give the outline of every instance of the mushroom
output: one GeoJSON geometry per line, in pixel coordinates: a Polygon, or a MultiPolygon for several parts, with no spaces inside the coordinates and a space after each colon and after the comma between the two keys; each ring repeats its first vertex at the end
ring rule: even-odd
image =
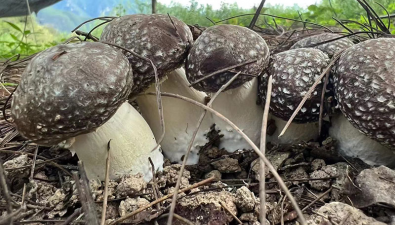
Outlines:
{"type": "Polygon", "coordinates": [[[151,153],[156,144],[154,136],[143,118],[130,107],[126,101],[133,83],[132,78],[132,70],[125,56],[120,52],[105,44],[84,42],[76,44],[59,45],[46,50],[36,55],[26,68],[21,77],[21,81],[12,99],[11,114],[19,133],[26,138],[40,145],[49,146],[59,144],[66,146],[77,153],[80,160],[84,162],[89,179],[104,179],[105,175],[107,148],[107,144],[112,138],[111,151],[111,161],[110,178],[114,179],[125,173],[133,173],[142,172],[148,181],[150,172],[148,157],[153,157],[157,168],[161,168],[161,154],[158,149],[151,153]],[[141,165],[144,161],[146,165],[141,165]]]}
{"type": "MultiPolygon", "coordinates": [[[[190,51],[186,61],[186,74],[188,79],[193,85],[195,89],[209,93],[215,93],[238,72],[242,73],[221,93],[217,97],[212,106],[216,110],[236,124],[255,144],[259,144],[260,138],[261,123],[263,111],[261,107],[256,104],[257,98],[257,84],[258,80],[255,76],[259,76],[267,66],[269,57],[269,49],[264,39],[259,35],[253,31],[244,27],[233,25],[217,25],[208,28],[198,37],[190,51]],[[246,62],[251,63],[235,68],[235,70],[223,72],[194,84],[194,82],[216,71],[246,62]]],[[[224,136],[219,146],[230,152],[250,147],[239,135],[219,118],[214,117],[213,121],[224,136]]]]}
{"type": "Polygon", "coordinates": [[[296,116],[284,136],[278,138],[278,134],[282,129],[310,88],[330,62],[328,56],[318,49],[308,48],[301,48],[286,51],[273,55],[266,73],[262,77],[261,84],[259,87],[259,94],[262,100],[262,107],[266,99],[267,81],[269,74],[273,76],[270,110],[271,114],[276,122],[277,129],[275,133],[272,137],[268,137],[268,141],[280,144],[289,144],[297,142],[306,141],[317,138],[318,136],[317,122],[319,118],[321,100],[322,86],[320,83],[296,116]]]}
{"type": "Polygon", "coordinates": [[[345,155],[349,157],[362,159],[366,163],[373,166],[376,165],[384,165],[388,167],[395,168],[395,154],[393,150],[368,137],[359,130],[352,125],[345,116],[341,113],[337,113],[331,117],[331,126],[329,130],[329,135],[337,141],[337,148],[340,154],[345,155]]]}
{"type": "MultiPolygon", "coordinates": [[[[100,40],[114,43],[137,53],[152,60],[158,71],[158,74],[161,79],[161,91],[179,94],[193,99],[203,104],[207,96],[204,92],[199,92],[190,87],[185,75],[185,70],[181,68],[193,41],[192,33],[187,25],[176,18],[158,14],[148,15],[143,15],[137,14],[118,18],[109,23],[104,30],[100,40]]],[[[161,143],[161,146],[165,156],[173,162],[182,162],[182,158],[185,154],[199,118],[203,110],[186,102],[165,98],[161,100],[165,123],[165,135],[161,143]]],[[[134,82],[144,84],[142,88],[136,89],[132,95],[136,100],[143,116],[151,127],[156,138],[159,139],[162,134],[157,106],[157,100],[155,96],[149,95],[142,95],[136,96],[136,94],[143,92],[155,92],[154,75],[150,65],[136,57],[126,53],[134,69],[134,82]]],[[[198,158],[199,146],[204,146],[207,142],[205,134],[209,129],[212,123],[208,114],[200,129],[194,142],[191,154],[188,158],[188,164],[198,163],[198,158]]]]}
{"type": "Polygon", "coordinates": [[[309,48],[309,46],[324,42],[338,38],[340,38],[342,39],[340,39],[323,44],[313,47],[322,51],[328,55],[330,59],[331,58],[338,52],[354,45],[354,44],[350,39],[346,38],[342,38],[344,36],[339,34],[333,33],[324,33],[316,35],[315,35],[305,38],[302,39],[295,43],[291,48],[292,49],[303,48],[309,48]]]}
{"type": "MultiPolygon", "coordinates": [[[[165,135],[161,145],[166,157],[173,162],[182,162],[185,155],[193,133],[196,129],[197,122],[203,110],[196,106],[192,105],[187,102],[176,100],[169,98],[163,98],[162,101],[165,124],[165,135]]],[[[189,83],[186,78],[184,69],[180,68],[168,74],[161,84],[161,91],[173,93],[190,98],[202,103],[206,100],[207,94],[188,87],[189,83]]],[[[141,95],[136,100],[143,115],[149,123],[156,137],[160,137],[162,132],[159,119],[159,115],[155,96],[149,95],[141,95]]],[[[187,164],[197,164],[199,157],[199,153],[200,147],[204,146],[208,141],[206,135],[213,123],[211,114],[207,114],[202,123],[197,134],[187,160],[187,164]]],[[[156,87],[152,86],[145,92],[154,92],[156,87]]]]}
{"type": "Polygon", "coordinates": [[[338,136],[342,133],[338,130],[346,125],[335,124],[338,122],[345,123],[345,120],[334,120],[331,134],[336,136],[339,140],[339,146],[344,154],[351,156],[356,156],[367,163],[372,164],[394,165],[395,131],[395,91],[394,87],[395,77],[395,51],[393,46],[395,45],[395,39],[387,38],[379,38],[365,41],[349,48],[344,52],[334,66],[333,79],[333,86],[336,100],[341,111],[351,124],[368,138],[372,139],[384,146],[375,145],[375,147],[366,145],[361,146],[358,143],[342,143],[345,142],[361,142],[360,138],[353,138],[348,141],[338,136]],[[384,151],[383,146],[389,149],[384,151]],[[352,146],[360,146],[358,148],[352,146]]]}
{"type": "MultiPolygon", "coordinates": [[[[193,39],[190,29],[186,24],[174,17],[160,14],[152,14],[148,15],[142,14],[133,14],[120,17],[113,20],[105,27],[101,36],[100,40],[106,42],[114,43],[151,60],[157,68],[159,78],[163,78],[167,72],[170,72],[177,68],[182,66],[193,39]]],[[[149,88],[155,81],[155,76],[153,68],[150,62],[135,56],[125,51],[124,53],[129,60],[133,68],[133,79],[134,85],[132,89],[132,95],[134,96],[149,88]]]]}

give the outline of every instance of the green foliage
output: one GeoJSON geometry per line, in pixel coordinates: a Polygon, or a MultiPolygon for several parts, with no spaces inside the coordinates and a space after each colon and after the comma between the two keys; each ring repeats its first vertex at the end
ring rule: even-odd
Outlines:
{"type": "Polygon", "coordinates": [[[67,36],[59,33],[53,29],[46,27],[38,25],[33,16],[32,20],[28,17],[21,17],[19,18],[7,18],[0,21],[0,60],[4,60],[13,56],[20,53],[22,57],[30,55],[48,48],[57,44],[65,40],[67,36]]]}

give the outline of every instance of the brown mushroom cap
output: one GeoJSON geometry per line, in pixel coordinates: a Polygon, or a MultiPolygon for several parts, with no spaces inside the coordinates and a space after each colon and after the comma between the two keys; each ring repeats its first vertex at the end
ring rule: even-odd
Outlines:
{"type": "MultiPolygon", "coordinates": [[[[270,112],[274,115],[284,120],[288,120],[291,116],[315,81],[316,81],[328,64],[329,60],[328,56],[318,49],[308,48],[300,48],[286,51],[273,55],[266,74],[262,76],[259,88],[259,94],[262,99],[262,106],[264,106],[266,97],[267,85],[267,80],[270,74],[273,76],[272,91],[271,97],[270,112]]],[[[319,117],[322,88],[322,84],[319,84],[314,91],[309,99],[305,103],[302,108],[296,116],[294,122],[304,123],[307,122],[317,121],[319,117]]]]}
{"type": "Polygon", "coordinates": [[[21,77],[21,81],[13,96],[12,101],[11,113],[18,130],[21,135],[39,144],[48,145],[56,144],[64,140],[75,136],[93,131],[113,116],[120,105],[126,100],[132,85],[132,70],[127,59],[122,53],[107,45],[100,43],[84,43],[59,45],[46,50],[35,56],[26,68],[21,77]]]}
{"type": "MultiPolygon", "coordinates": [[[[128,15],[117,18],[112,21],[105,27],[101,36],[101,41],[109,42],[119,45],[136,53],[152,60],[158,71],[158,76],[164,76],[166,73],[176,69],[182,65],[187,55],[189,49],[193,42],[192,34],[189,28],[186,24],[174,17],[169,17],[168,15],[154,14],[149,15],[141,14],[135,14],[133,15],[128,15]]],[[[155,75],[151,63],[132,55],[128,52],[124,52],[132,65],[134,73],[134,86],[132,90],[132,94],[137,94],[141,92],[154,82],[155,75]]]]}
{"type": "MultiPolygon", "coordinates": [[[[322,51],[328,55],[331,59],[335,54],[335,53],[339,51],[350,47],[354,45],[354,44],[350,39],[346,38],[344,38],[337,40],[333,41],[313,47],[322,51]]],[[[343,37],[344,36],[339,34],[333,33],[325,33],[321,34],[315,35],[300,40],[294,44],[291,48],[292,49],[303,48],[316,44],[334,39],[341,37],[343,37]]]]}
{"type": "Polygon", "coordinates": [[[391,148],[395,148],[395,48],[395,39],[389,38],[381,38],[362,42],[346,50],[335,64],[333,78],[333,84],[336,98],[342,112],[355,127],[371,138],[391,148]]]}
{"type": "MultiPolygon", "coordinates": [[[[269,49],[264,39],[259,35],[253,31],[244,27],[233,25],[217,25],[208,28],[201,34],[192,47],[186,61],[186,73],[188,80],[192,83],[197,80],[204,77],[209,74],[224,68],[252,60],[257,59],[258,61],[238,68],[234,71],[255,75],[260,75],[263,70],[267,67],[269,56],[269,49]]],[[[225,72],[206,79],[192,86],[198,90],[208,92],[215,92],[223,85],[235,75],[235,72],[225,72]]],[[[244,83],[253,79],[253,76],[249,76],[241,75],[226,90],[238,87],[244,83]]]]}

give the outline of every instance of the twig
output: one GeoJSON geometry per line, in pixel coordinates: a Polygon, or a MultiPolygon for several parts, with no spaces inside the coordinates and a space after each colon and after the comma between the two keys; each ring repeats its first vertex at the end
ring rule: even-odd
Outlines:
{"type": "Polygon", "coordinates": [[[26,192],[26,183],[24,183],[22,194],[21,201],[21,206],[23,206],[25,202],[26,192]]]}
{"type": "MultiPolygon", "coordinates": [[[[7,215],[12,215],[12,206],[11,202],[12,202],[11,196],[9,191],[5,176],[5,173],[2,160],[1,162],[0,160],[0,186],[2,190],[4,198],[5,198],[7,207],[7,215]]],[[[12,224],[12,217],[10,217],[8,221],[9,221],[9,224],[12,224]]]]}
{"type": "Polygon", "coordinates": [[[249,29],[253,29],[253,28],[255,25],[257,21],[261,11],[264,5],[266,0],[262,0],[258,8],[257,9],[255,14],[252,20],[251,21],[250,26],[249,24],[249,29]]]}
{"type": "MultiPolygon", "coordinates": [[[[160,202],[162,202],[167,199],[173,196],[175,192],[171,193],[162,197],[155,201],[151,202],[151,203],[141,207],[138,209],[130,213],[129,213],[122,217],[117,219],[109,224],[109,225],[113,225],[121,222],[147,209],[160,202]]],[[[179,191],[178,194],[181,193],[182,193],[195,188],[206,184],[213,181],[215,179],[214,177],[210,177],[210,178],[194,184],[179,191]]]]}
{"type": "Polygon", "coordinates": [[[191,87],[196,84],[204,80],[213,76],[229,70],[234,69],[238,67],[244,66],[255,62],[258,60],[256,59],[252,60],[251,60],[241,63],[218,70],[203,77],[193,82],[188,86],[191,87]]]}
{"type": "Polygon", "coordinates": [[[89,39],[95,41],[95,42],[99,41],[99,38],[96,37],[89,33],[84,32],[79,30],[77,30],[74,32],[78,35],[83,36],[86,38],[84,39],[89,39]]]}
{"type": "Polygon", "coordinates": [[[238,223],[239,224],[243,224],[241,220],[240,222],[240,220],[235,214],[231,212],[229,208],[221,201],[220,202],[221,206],[235,219],[238,223]]]}
{"type": "Polygon", "coordinates": [[[111,146],[110,148],[111,138],[108,142],[107,147],[107,155],[106,164],[105,183],[104,196],[102,208],[101,223],[99,224],[103,225],[105,224],[106,214],[107,205],[108,195],[109,176],[110,170],[110,159],[111,155],[110,152],[111,146]]]}
{"type": "Polygon", "coordinates": [[[89,22],[96,20],[103,20],[107,21],[111,20],[110,21],[114,19],[115,18],[119,18],[117,17],[106,16],[102,17],[99,17],[87,20],[88,21],[85,21],[72,30],[71,33],[75,32],[78,29],[83,25],[89,22]]]}
{"type": "MultiPolygon", "coordinates": [[[[309,24],[324,28],[325,29],[333,33],[334,32],[330,29],[322,25],[316,23],[305,21],[298,20],[296,19],[288,18],[280,16],[277,16],[269,14],[264,13],[260,13],[260,15],[267,16],[271,17],[276,18],[282,19],[289,20],[302,23],[309,24]]],[[[234,16],[224,19],[223,19],[219,21],[215,21],[216,24],[228,20],[235,18],[246,16],[256,15],[251,13],[249,14],[245,14],[234,16]]]]}
{"type": "MultiPolygon", "coordinates": [[[[84,39],[84,41],[87,41],[88,38],[93,39],[91,40],[95,40],[91,37],[93,36],[91,35],[94,30],[103,25],[112,21],[107,21],[109,20],[105,21],[97,25],[90,30],[87,34],[84,39]]],[[[99,41],[97,37],[96,40],[97,41],[99,41]]]]}
{"type": "Polygon", "coordinates": [[[9,213],[4,216],[0,218],[0,225],[12,225],[12,222],[14,218],[24,210],[24,208],[22,207],[17,210],[13,212],[9,213]]]}
{"type": "MultiPolygon", "coordinates": [[[[207,112],[207,110],[204,110],[201,115],[199,119],[195,130],[189,143],[187,151],[184,157],[182,165],[179,172],[177,181],[174,192],[175,193],[173,197],[169,213],[168,220],[167,224],[170,225],[172,224],[173,217],[176,204],[177,197],[181,182],[182,175],[184,171],[187,160],[193,144],[196,137],[198,131],[202,123],[207,112]]],[[[211,108],[212,104],[218,95],[230,85],[240,74],[240,72],[239,72],[231,78],[227,83],[221,86],[221,87],[210,100],[207,105],[207,106],[211,108]]]]}
{"type": "MultiPolygon", "coordinates": [[[[158,198],[158,192],[159,192],[157,184],[156,179],[155,167],[153,162],[151,158],[149,157],[148,159],[151,166],[151,169],[153,177],[152,179],[153,185],[153,193],[156,201],[158,198]]],[[[160,204],[158,204],[156,205],[158,212],[160,209],[160,204]]]]}
{"type": "Polygon", "coordinates": [[[284,203],[286,199],[286,196],[284,196],[282,201],[281,204],[281,225],[284,225],[284,203]]]}
{"type": "Polygon", "coordinates": [[[319,120],[319,135],[321,135],[322,129],[323,114],[324,108],[324,101],[326,90],[327,85],[329,80],[329,74],[326,74],[324,84],[322,88],[321,99],[320,105],[319,120]]]}
{"type": "Polygon", "coordinates": [[[88,180],[84,169],[83,163],[79,160],[78,164],[80,171],[81,179],[79,179],[77,174],[74,174],[74,177],[78,191],[80,200],[82,207],[83,210],[85,214],[85,219],[87,224],[98,225],[99,223],[98,219],[96,215],[95,203],[94,202],[92,196],[90,192],[88,180]]]}
{"type": "Polygon", "coordinates": [[[38,145],[36,145],[36,146],[33,159],[33,163],[31,167],[31,172],[30,176],[29,181],[32,181],[34,177],[34,172],[36,164],[36,162],[38,151],[38,145]]]}
{"type": "MultiPolygon", "coordinates": [[[[278,182],[278,183],[281,188],[289,198],[299,217],[301,225],[306,225],[307,223],[295,199],[292,195],[280,176],[279,175],[276,170],[268,159],[261,153],[259,149],[243,131],[228,119],[221,114],[215,110],[201,103],[186,97],[175,94],[170,93],[162,92],[161,96],[176,98],[190,103],[209,111],[218,117],[225,122],[230,126],[238,133],[242,136],[245,141],[249,144],[257,155],[264,160],[264,162],[268,167],[270,171],[274,177],[278,182]]],[[[149,95],[156,95],[153,93],[146,93],[149,95]]]]}
{"type": "Polygon", "coordinates": [[[332,188],[331,186],[328,190],[323,193],[317,198],[302,209],[302,213],[304,211],[314,204],[321,199],[326,195],[332,190],[332,188]]]}
{"type": "Polygon", "coordinates": [[[278,137],[281,137],[285,132],[297,114],[303,106],[304,104],[321,81],[324,76],[328,73],[329,73],[332,67],[336,61],[340,58],[341,54],[344,50],[342,50],[337,53],[337,56],[335,56],[326,68],[321,74],[315,82],[310,88],[298,106],[295,110],[285,126],[278,137]]]}
{"type": "Polygon", "coordinates": [[[0,82],[1,87],[6,91],[9,96],[11,93],[12,92],[9,92],[7,88],[6,88],[2,82],[0,82]]]}
{"type": "MultiPolygon", "coordinates": [[[[260,148],[261,153],[265,156],[266,146],[266,140],[267,124],[271,98],[272,88],[272,75],[269,76],[268,82],[265,106],[263,116],[261,131],[260,148]]],[[[260,163],[260,168],[259,172],[260,176],[259,187],[260,206],[261,208],[260,217],[260,221],[263,225],[264,224],[266,220],[266,206],[265,175],[265,164],[263,160],[261,158],[260,163]]]]}
{"type": "Polygon", "coordinates": [[[81,208],[79,208],[75,210],[72,215],[71,215],[60,225],[68,225],[70,223],[81,214],[82,210],[81,212],[81,208]]]}

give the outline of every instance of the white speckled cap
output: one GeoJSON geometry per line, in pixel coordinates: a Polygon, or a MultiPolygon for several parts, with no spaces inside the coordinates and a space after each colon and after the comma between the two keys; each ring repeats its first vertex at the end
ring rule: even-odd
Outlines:
{"type": "MultiPolygon", "coordinates": [[[[267,80],[269,75],[273,76],[270,110],[272,114],[284,120],[288,120],[313,84],[318,78],[326,67],[328,66],[329,60],[328,56],[318,49],[308,48],[302,48],[285,51],[277,54],[273,56],[266,74],[261,77],[261,82],[259,87],[259,91],[263,106],[265,103],[267,87],[267,80]]],[[[311,96],[306,102],[293,121],[301,123],[316,121],[318,120],[319,116],[322,88],[322,84],[319,84],[314,91],[311,96]]]]}
{"type": "Polygon", "coordinates": [[[364,41],[346,50],[335,64],[333,79],[333,84],[336,98],[342,112],[355,127],[371,138],[393,149],[395,148],[395,39],[389,38],[382,38],[364,41]]]}
{"type": "MultiPolygon", "coordinates": [[[[152,60],[158,71],[158,74],[161,78],[166,73],[176,69],[182,65],[193,42],[193,37],[189,28],[186,24],[174,17],[169,17],[168,15],[154,14],[149,15],[141,14],[136,14],[119,17],[115,19],[108,24],[104,29],[100,39],[106,42],[114,43],[152,60]]],[[[141,92],[154,82],[154,72],[150,63],[127,52],[125,53],[133,67],[134,75],[134,86],[132,90],[132,94],[137,94],[141,92]]]]}
{"type": "Polygon", "coordinates": [[[76,44],[58,45],[40,53],[33,58],[22,74],[20,83],[12,98],[11,115],[21,135],[39,144],[48,145],[56,144],[66,139],[85,133],[93,131],[111,118],[118,108],[127,98],[133,85],[132,70],[127,59],[122,53],[107,45],[100,43],[85,42],[76,44]]]}
{"type": "MultiPolygon", "coordinates": [[[[346,38],[342,38],[342,39],[337,40],[326,43],[313,47],[322,51],[328,55],[331,59],[334,56],[336,52],[346,49],[354,45],[354,44],[350,39],[346,38]]],[[[325,33],[321,34],[315,35],[300,40],[294,44],[290,49],[305,48],[309,46],[334,39],[339,38],[344,36],[339,34],[333,33],[325,33]]]]}
{"type": "MultiPolygon", "coordinates": [[[[216,71],[235,65],[252,60],[257,59],[257,62],[251,63],[247,65],[236,68],[236,71],[253,75],[260,75],[267,66],[269,59],[269,49],[264,39],[254,31],[244,27],[233,25],[217,25],[208,28],[201,34],[192,47],[186,61],[186,74],[188,79],[191,83],[216,71]]],[[[215,92],[223,85],[235,75],[235,73],[229,72],[225,72],[206,79],[192,86],[198,90],[208,92],[215,92]]],[[[238,87],[244,83],[253,79],[253,76],[243,76],[238,77],[226,90],[238,87]]]]}

